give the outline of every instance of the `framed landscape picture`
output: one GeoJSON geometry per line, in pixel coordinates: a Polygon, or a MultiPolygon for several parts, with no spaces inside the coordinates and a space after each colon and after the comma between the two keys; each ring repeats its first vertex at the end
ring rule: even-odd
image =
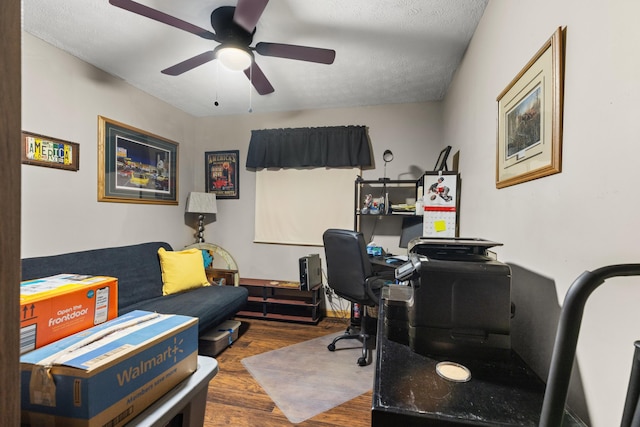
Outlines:
{"type": "Polygon", "coordinates": [[[564,45],[565,31],[560,27],[497,98],[498,104],[496,187],[502,188],[561,172],[564,69],[564,45]]]}
{"type": "Polygon", "coordinates": [[[213,151],[205,152],[205,180],[206,192],[216,193],[216,199],[239,199],[239,150],[229,150],[227,151],[213,151]]]}
{"type": "Polygon", "coordinates": [[[99,116],[98,149],[99,162],[98,167],[98,200],[105,202],[140,203],[177,205],[178,173],[178,143],[133,127],[99,116]]]}

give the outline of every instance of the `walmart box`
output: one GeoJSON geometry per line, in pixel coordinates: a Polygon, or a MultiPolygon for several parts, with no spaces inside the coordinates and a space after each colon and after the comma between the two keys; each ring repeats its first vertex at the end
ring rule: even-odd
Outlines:
{"type": "Polygon", "coordinates": [[[116,278],[99,276],[92,276],[72,274],[60,274],[55,276],[22,282],[20,286],[20,354],[24,353],[38,348],[62,338],[104,322],[117,316],[118,288],[116,278]]]}
{"type": "Polygon", "coordinates": [[[141,311],[134,311],[110,321],[65,338],[21,356],[21,389],[22,423],[30,426],[100,427],[104,426],[117,427],[125,424],[196,370],[198,342],[197,318],[177,315],[166,315],[141,311]]]}

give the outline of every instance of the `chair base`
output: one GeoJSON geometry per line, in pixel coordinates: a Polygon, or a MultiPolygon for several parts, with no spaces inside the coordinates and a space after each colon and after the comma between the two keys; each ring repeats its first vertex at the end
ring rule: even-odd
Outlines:
{"type": "Polygon", "coordinates": [[[365,366],[369,363],[371,351],[367,345],[370,336],[365,329],[365,323],[370,320],[365,316],[362,317],[360,328],[356,328],[350,325],[346,330],[345,333],[333,339],[333,340],[327,347],[329,351],[335,351],[337,342],[344,339],[356,339],[362,342],[362,352],[361,357],[358,358],[357,363],[360,366],[365,366]]]}

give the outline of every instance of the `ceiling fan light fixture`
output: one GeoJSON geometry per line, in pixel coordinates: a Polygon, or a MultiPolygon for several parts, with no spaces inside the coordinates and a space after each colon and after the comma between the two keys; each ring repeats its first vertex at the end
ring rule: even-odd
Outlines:
{"type": "Polygon", "coordinates": [[[242,71],[250,67],[254,56],[245,48],[234,46],[228,46],[220,45],[215,52],[216,59],[220,61],[225,67],[233,71],[242,71]]]}

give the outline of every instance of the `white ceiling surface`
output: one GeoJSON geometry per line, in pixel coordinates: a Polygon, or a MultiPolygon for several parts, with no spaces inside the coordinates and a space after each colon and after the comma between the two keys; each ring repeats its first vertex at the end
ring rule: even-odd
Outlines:
{"type": "MultiPolygon", "coordinates": [[[[336,61],[330,65],[255,55],[256,61],[275,89],[275,93],[259,96],[242,72],[232,72],[213,61],[175,77],[162,74],[161,70],[196,55],[212,49],[219,44],[110,5],[107,0],[24,0],[23,5],[25,31],[67,52],[196,117],[248,113],[250,105],[255,113],[435,101],[442,99],[489,0],[271,0],[258,22],[251,47],[262,41],[335,49],[336,61]]],[[[210,12],[220,6],[234,6],[236,2],[223,0],[135,0],[143,4],[211,31],[210,12]]]]}

